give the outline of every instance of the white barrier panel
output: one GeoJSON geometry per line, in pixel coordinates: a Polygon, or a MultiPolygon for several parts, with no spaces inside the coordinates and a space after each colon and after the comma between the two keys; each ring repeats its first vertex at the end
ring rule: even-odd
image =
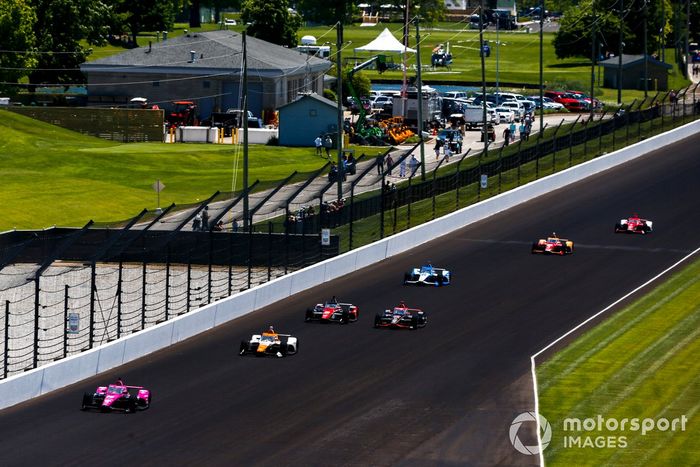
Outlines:
{"type": "Polygon", "coordinates": [[[546,177],[395,235],[351,251],[222,300],[106,345],[8,378],[0,382],[0,410],[95,375],[186,339],[216,326],[333,279],[337,278],[411,249],[433,239],[570,184],[647,154],[684,138],[700,132],[700,120],[661,135],[546,177]]]}
{"type": "MultiPolygon", "coordinates": [[[[248,142],[251,144],[267,144],[272,137],[278,138],[278,129],[266,129],[248,128],[248,142]]],[[[239,133],[239,141],[243,142],[242,141],[243,136],[241,130],[239,133]]]]}
{"type": "Polygon", "coordinates": [[[213,143],[217,142],[218,128],[214,127],[184,126],[182,126],[177,128],[176,132],[178,135],[177,141],[184,142],[213,143]]]}

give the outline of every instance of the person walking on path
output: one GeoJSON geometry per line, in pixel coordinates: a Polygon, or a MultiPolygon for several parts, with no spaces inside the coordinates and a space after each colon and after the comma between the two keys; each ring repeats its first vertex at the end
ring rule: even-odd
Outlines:
{"type": "Polygon", "coordinates": [[[436,138],[435,145],[435,149],[434,147],[436,159],[437,160],[439,159],[440,151],[440,150],[442,146],[442,141],[438,138],[436,138]]]}
{"type": "Polygon", "coordinates": [[[377,171],[378,175],[383,175],[384,171],[384,156],[385,155],[381,154],[377,157],[377,171]]]}
{"type": "Polygon", "coordinates": [[[332,138],[328,135],[327,134],[324,140],[324,145],[327,157],[330,158],[330,152],[333,145],[332,138]]]}
{"type": "Polygon", "coordinates": [[[515,140],[516,136],[516,126],[514,122],[511,122],[510,126],[509,126],[511,141],[512,144],[515,140]]]}
{"type": "Polygon", "coordinates": [[[202,221],[201,230],[204,231],[208,230],[209,226],[209,215],[208,206],[205,206],[203,211],[202,214],[202,221]]]}
{"type": "Polygon", "coordinates": [[[316,155],[318,156],[322,156],[323,139],[322,139],[321,135],[318,135],[314,141],[316,149],[316,155]]]}
{"type": "Polygon", "coordinates": [[[401,161],[399,165],[399,177],[404,178],[406,174],[406,158],[404,157],[401,161]]]}
{"type": "Polygon", "coordinates": [[[393,159],[392,159],[390,154],[388,154],[386,160],[386,167],[387,175],[390,176],[392,175],[392,167],[394,163],[393,159]]]}
{"type": "Polygon", "coordinates": [[[415,156],[416,155],[412,155],[409,163],[410,165],[411,176],[415,175],[418,165],[418,161],[415,156]]]}
{"type": "Polygon", "coordinates": [[[503,133],[504,142],[504,146],[508,146],[509,145],[511,136],[510,129],[509,127],[506,127],[503,133]]]}

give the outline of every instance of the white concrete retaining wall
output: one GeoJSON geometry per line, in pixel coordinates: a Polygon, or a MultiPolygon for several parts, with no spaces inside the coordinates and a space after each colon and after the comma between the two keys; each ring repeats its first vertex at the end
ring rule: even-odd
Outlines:
{"type": "MultiPolygon", "coordinates": [[[[274,129],[260,128],[262,129],[254,128],[248,128],[248,140],[250,144],[267,144],[269,140],[273,137],[278,137],[278,130],[274,129]]],[[[239,132],[239,140],[242,141],[243,136],[242,129],[239,132]]]]}
{"type": "Polygon", "coordinates": [[[297,293],[342,276],[408,250],[428,241],[567,185],[634,159],[699,132],[700,120],[682,127],[525,185],[414,228],[274,280],[258,287],[245,291],[164,323],[97,348],[0,381],[0,409],[5,408],[95,375],[186,339],[233,319],[276,302],[297,293]]]}

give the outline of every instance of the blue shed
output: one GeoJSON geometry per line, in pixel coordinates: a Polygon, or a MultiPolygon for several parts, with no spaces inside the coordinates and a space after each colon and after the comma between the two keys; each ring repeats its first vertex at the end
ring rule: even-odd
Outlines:
{"type": "Polygon", "coordinates": [[[302,94],[297,100],[279,107],[279,145],[284,146],[300,146],[313,147],[315,138],[323,133],[337,133],[337,103],[314,93],[302,94]]]}

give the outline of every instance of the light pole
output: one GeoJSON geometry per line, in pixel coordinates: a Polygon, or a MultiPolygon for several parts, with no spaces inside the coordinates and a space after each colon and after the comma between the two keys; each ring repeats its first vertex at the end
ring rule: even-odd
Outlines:
{"type": "Polygon", "coordinates": [[[243,205],[244,228],[248,228],[249,218],[249,202],[248,173],[249,168],[248,149],[248,120],[247,116],[248,104],[247,95],[248,89],[247,78],[247,50],[246,31],[242,32],[242,50],[243,74],[243,110],[242,114],[243,128],[243,188],[244,192],[243,205]]]}
{"type": "Polygon", "coordinates": [[[497,97],[500,94],[499,89],[499,54],[500,42],[499,38],[500,22],[500,17],[497,17],[496,20],[496,93],[497,97]]]}
{"type": "Polygon", "coordinates": [[[420,144],[421,179],[421,180],[425,180],[425,157],[423,135],[423,110],[422,87],[422,82],[420,52],[420,42],[419,19],[417,15],[415,19],[416,31],[416,55],[417,77],[416,81],[417,89],[417,114],[418,122],[417,127],[420,144]]]}
{"type": "Polygon", "coordinates": [[[543,63],[543,36],[544,14],[545,0],[541,0],[540,5],[540,20],[539,43],[539,96],[541,105],[540,108],[540,132],[544,132],[544,107],[543,103],[544,95],[543,63]]]}
{"type": "MultiPolygon", "coordinates": [[[[342,165],[343,139],[343,122],[344,118],[342,100],[343,91],[342,84],[342,66],[341,53],[343,38],[343,26],[340,20],[336,23],[337,35],[337,49],[336,54],[338,102],[337,117],[338,132],[337,133],[337,148],[338,152],[337,157],[337,199],[342,199],[342,181],[344,177],[344,171],[342,165]]],[[[358,102],[358,105],[363,105],[362,102],[358,102]]]]}
{"type": "Polygon", "coordinates": [[[644,20],[643,27],[643,46],[644,68],[644,94],[645,100],[648,96],[648,66],[647,33],[647,26],[648,0],[644,0],[643,15],[644,20]]]}

